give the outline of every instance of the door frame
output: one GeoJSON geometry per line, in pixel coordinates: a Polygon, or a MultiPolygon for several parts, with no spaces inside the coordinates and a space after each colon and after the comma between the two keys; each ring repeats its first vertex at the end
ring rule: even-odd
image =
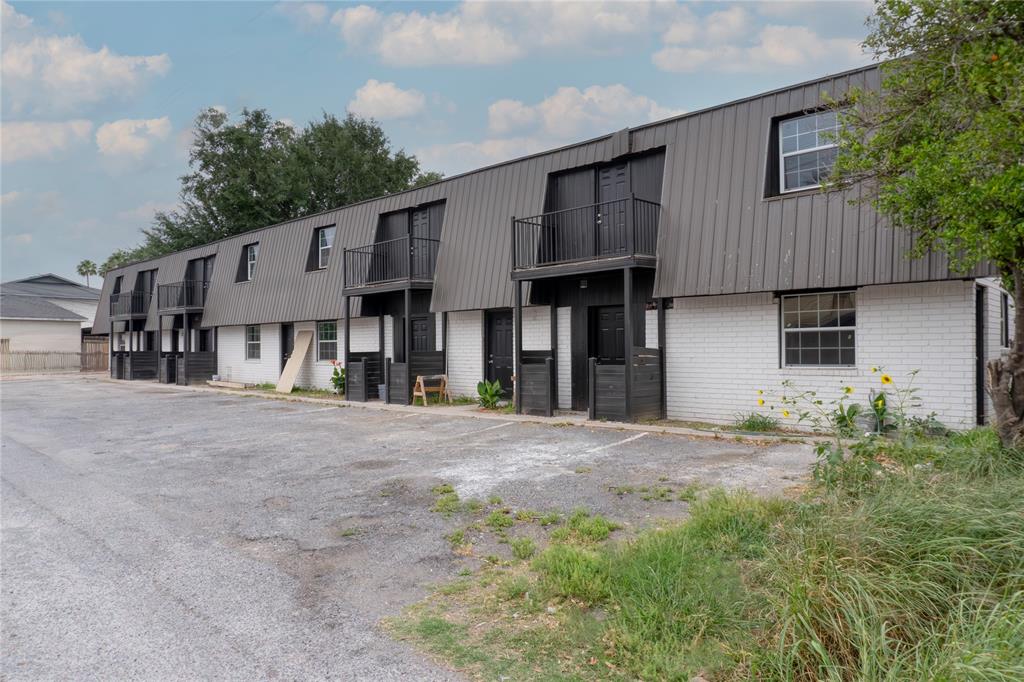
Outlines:
{"type": "Polygon", "coordinates": [[[291,352],[294,352],[295,328],[294,323],[281,323],[280,328],[280,340],[279,338],[280,348],[279,352],[280,358],[280,372],[283,372],[288,359],[290,359],[285,357],[285,345],[286,329],[291,329],[291,352]]]}
{"type": "MultiPolygon", "coordinates": [[[[490,318],[496,314],[507,314],[513,322],[514,327],[514,310],[511,308],[484,309],[482,318],[483,330],[482,358],[483,372],[483,378],[489,381],[493,381],[491,371],[492,364],[489,361],[489,350],[492,336],[491,331],[490,318]]],[[[515,373],[515,349],[514,328],[513,328],[512,351],[512,372],[513,378],[515,373]]],[[[503,397],[512,397],[514,386],[510,385],[508,386],[503,386],[503,397]]]]}

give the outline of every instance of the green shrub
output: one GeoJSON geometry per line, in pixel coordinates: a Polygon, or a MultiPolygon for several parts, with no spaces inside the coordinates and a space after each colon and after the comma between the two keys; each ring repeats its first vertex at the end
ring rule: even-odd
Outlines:
{"type": "Polygon", "coordinates": [[[499,380],[489,381],[485,379],[477,384],[477,389],[479,404],[483,407],[489,409],[493,409],[497,407],[502,397],[502,387],[499,380]]]}

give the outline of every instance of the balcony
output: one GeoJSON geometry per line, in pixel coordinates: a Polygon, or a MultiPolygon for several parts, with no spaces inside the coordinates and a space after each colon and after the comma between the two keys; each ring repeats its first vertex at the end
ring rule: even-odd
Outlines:
{"type": "Polygon", "coordinates": [[[148,314],[148,310],[151,298],[151,292],[145,291],[127,291],[113,294],[110,298],[110,318],[115,319],[124,319],[145,318],[148,314]]]}
{"type": "Polygon", "coordinates": [[[351,295],[408,288],[428,288],[432,286],[440,244],[440,240],[406,236],[399,238],[344,250],[344,293],[351,295]]]}
{"type": "Polygon", "coordinates": [[[159,285],[157,300],[159,311],[166,311],[175,310],[184,311],[201,310],[204,306],[209,283],[204,281],[181,281],[174,283],[159,285]]]}
{"type": "Polygon", "coordinates": [[[658,203],[630,196],[626,198],[562,210],[527,218],[513,219],[513,279],[529,279],[601,270],[630,265],[655,266],[660,207],[658,203]]]}

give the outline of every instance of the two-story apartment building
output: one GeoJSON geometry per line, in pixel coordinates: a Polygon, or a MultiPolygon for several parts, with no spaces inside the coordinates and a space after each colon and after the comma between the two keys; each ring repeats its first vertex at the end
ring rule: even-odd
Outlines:
{"type": "Polygon", "coordinates": [[[955,273],[940,253],[909,260],[912,234],[890,228],[868,205],[852,203],[860,190],[824,193],[819,187],[834,158],[835,115],[824,109],[825,95],[839,99],[849,87],[879,87],[879,73],[874,66],[808,82],[454,176],[434,184],[272,226],[113,271],[106,276],[95,328],[112,330],[113,373],[125,378],[227,379],[252,383],[277,382],[301,332],[311,332],[312,342],[302,350],[296,384],[329,388],[332,359],[348,366],[350,399],[369,400],[408,401],[414,376],[445,372],[456,393],[473,394],[479,379],[497,379],[514,391],[519,411],[546,414],[555,409],[589,410],[593,417],[627,421],[660,417],[721,423],[756,408],[757,390],[773,391],[786,379],[830,397],[849,385],[865,400],[878,381],[869,368],[881,366],[898,379],[913,370],[923,409],[950,425],[969,426],[984,418],[983,361],[1001,351],[1012,311],[988,268],[955,273]]]}

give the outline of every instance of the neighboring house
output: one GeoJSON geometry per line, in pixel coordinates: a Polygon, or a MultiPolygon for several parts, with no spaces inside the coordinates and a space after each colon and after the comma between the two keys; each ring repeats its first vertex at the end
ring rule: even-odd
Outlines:
{"type": "Polygon", "coordinates": [[[81,349],[81,325],[85,318],[77,314],[43,299],[31,296],[13,295],[2,292],[0,296],[0,336],[3,346],[1,350],[5,352],[45,351],[60,353],[78,353],[81,349]]]}
{"type": "Polygon", "coordinates": [[[836,151],[827,134],[837,123],[824,104],[853,87],[879,87],[876,66],[816,80],[454,176],[438,183],[275,225],[108,272],[94,326],[111,332],[117,377],[169,379],[172,366],[181,383],[219,376],[244,383],[276,382],[295,352],[299,385],[328,388],[334,359],[347,365],[349,397],[373,400],[384,383],[391,402],[407,402],[415,375],[446,372],[456,393],[471,394],[482,377],[517,385],[518,411],[589,410],[594,417],[628,421],[656,417],[723,423],[756,409],[757,391],[775,392],[786,379],[828,401],[850,385],[861,402],[880,384],[870,367],[883,366],[901,382],[913,369],[922,415],[933,412],[948,425],[969,426],[986,418],[982,366],[1005,345],[1002,329],[1014,315],[988,266],[954,273],[942,253],[907,259],[913,235],[892,229],[866,205],[851,205],[859,191],[822,193],[818,181],[830,168],[836,151]]]}
{"type": "Polygon", "coordinates": [[[83,318],[80,325],[84,333],[106,334],[108,329],[99,329],[92,333],[93,322],[101,293],[99,289],[88,287],[51,273],[31,277],[0,284],[0,290],[5,295],[35,297],[61,307],[83,318]]]}

